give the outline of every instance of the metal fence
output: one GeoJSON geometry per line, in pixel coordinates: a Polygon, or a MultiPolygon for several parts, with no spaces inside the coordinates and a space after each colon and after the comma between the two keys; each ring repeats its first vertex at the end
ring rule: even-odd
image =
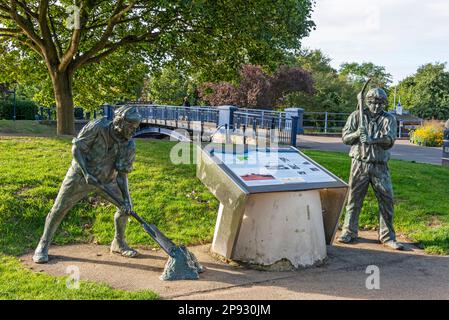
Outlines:
{"type": "Polygon", "coordinates": [[[176,121],[185,121],[189,122],[194,121],[198,121],[214,123],[218,123],[218,109],[209,107],[202,107],[196,106],[190,107],[180,106],[154,105],[134,104],[145,121],[146,120],[162,120],[167,121],[171,120],[176,121]]]}
{"type": "Polygon", "coordinates": [[[351,113],[344,113],[322,112],[305,112],[303,120],[304,129],[305,133],[322,133],[326,134],[335,133],[341,133],[342,130],[350,114],[351,113]]]}

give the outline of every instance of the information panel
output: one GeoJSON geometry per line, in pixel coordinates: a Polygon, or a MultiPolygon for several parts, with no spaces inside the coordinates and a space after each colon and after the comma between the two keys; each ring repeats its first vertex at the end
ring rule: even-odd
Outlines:
{"type": "Polygon", "coordinates": [[[269,150],[269,152],[265,149],[260,150],[256,149],[250,150],[244,153],[237,153],[214,150],[213,156],[231,171],[245,186],[249,187],[268,186],[273,185],[300,184],[332,183],[337,181],[333,176],[308,158],[299,153],[296,149],[285,149],[269,150]]]}

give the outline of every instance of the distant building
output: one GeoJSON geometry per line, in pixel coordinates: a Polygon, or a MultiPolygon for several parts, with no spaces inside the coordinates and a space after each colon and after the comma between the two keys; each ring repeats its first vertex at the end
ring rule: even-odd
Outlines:
{"type": "Polygon", "coordinates": [[[410,135],[410,131],[415,129],[422,124],[424,120],[411,114],[408,110],[402,110],[401,114],[396,113],[396,110],[393,110],[388,112],[394,116],[395,116],[397,123],[398,130],[397,134],[398,138],[408,138],[410,135]]]}

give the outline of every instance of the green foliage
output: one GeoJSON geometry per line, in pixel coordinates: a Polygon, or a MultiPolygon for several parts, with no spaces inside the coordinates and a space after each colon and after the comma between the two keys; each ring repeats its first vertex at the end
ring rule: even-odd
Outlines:
{"type": "Polygon", "coordinates": [[[151,74],[143,93],[143,97],[147,100],[157,104],[176,105],[182,105],[184,97],[188,95],[189,87],[192,86],[192,82],[186,74],[184,70],[180,68],[177,68],[175,64],[167,64],[166,66],[151,74]]]}
{"type": "MultiPolygon", "coordinates": [[[[74,104],[87,110],[93,110],[106,103],[111,104],[128,100],[136,100],[141,94],[143,86],[143,80],[149,69],[140,53],[132,51],[120,50],[103,59],[105,60],[100,64],[89,64],[75,73],[73,83],[74,104]]],[[[14,82],[18,87],[17,91],[27,98],[32,100],[42,106],[49,107],[55,106],[55,101],[52,83],[45,64],[37,58],[35,53],[23,54],[17,49],[10,49],[0,56],[0,65],[4,66],[0,70],[0,80],[14,82]],[[15,59],[14,63],[10,62],[15,59]]]]}
{"type": "Polygon", "coordinates": [[[306,70],[311,73],[314,81],[315,95],[310,95],[302,93],[293,93],[284,98],[284,107],[288,107],[292,106],[301,107],[308,111],[348,112],[352,112],[357,104],[357,92],[358,87],[347,81],[345,77],[339,75],[335,69],[331,67],[330,63],[331,59],[325,55],[321,50],[303,50],[300,54],[296,56],[293,63],[306,70]]]}
{"type": "MultiPolygon", "coordinates": [[[[34,120],[37,112],[38,107],[33,101],[17,99],[16,102],[16,120],[34,120]]],[[[0,100],[0,119],[13,119],[14,109],[14,102],[12,98],[5,100],[0,100]]]]}
{"type": "MultiPolygon", "coordinates": [[[[2,40],[0,47],[0,64],[7,67],[0,69],[0,78],[14,79],[29,91],[28,96],[43,106],[52,106],[55,102],[54,95],[62,97],[56,103],[59,109],[64,104],[71,105],[70,83],[73,83],[73,97],[75,105],[91,109],[106,102],[111,103],[120,100],[135,99],[140,96],[148,65],[156,69],[166,62],[171,61],[196,71],[202,70],[202,75],[209,80],[215,79],[228,80],[236,77],[238,67],[245,62],[275,67],[287,50],[299,49],[301,38],[307,36],[314,25],[310,18],[314,0],[294,0],[270,1],[251,0],[195,1],[135,1],[132,5],[127,1],[82,1],[77,3],[80,7],[80,29],[67,28],[68,17],[67,6],[73,4],[71,0],[61,1],[27,1],[20,4],[15,1],[0,1],[0,36],[2,40]],[[56,89],[57,77],[66,81],[66,89],[56,89]],[[43,9],[46,19],[37,19],[39,9],[43,9]],[[25,25],[20,21],[28,21],[25,25]]],[[[166,97],[156,97],[162,101],[167,101],[166,97]]],[[[175,91],[174,102],[179,100],[175,91]]]]}
{"type": "Polygon", "coordinates": [[[397,86],[397,93],[400,98],[402,104],[406,109],[410,109],[412,113],[425,119],[435,119],[444,120],[449,118],[449,71],[446,71],[446,64],[442,63],[437,63],[433,64],[429,63],[420,67],[415,74],[404,79],[397,86]]]}
{"type": "Polygon", "coordinates": [[[354,62],[352,63],[343,63],[340,67],[339,73],[343,76],[347,77],[351,81],[357,83],[361,87],[368,78],[372,78],[370,86],[380,87],[387,91],[390,83],[392,82],[392,75],[386,72],[385,67],[376,65],[370,62],[358,63],[354,62]]]}

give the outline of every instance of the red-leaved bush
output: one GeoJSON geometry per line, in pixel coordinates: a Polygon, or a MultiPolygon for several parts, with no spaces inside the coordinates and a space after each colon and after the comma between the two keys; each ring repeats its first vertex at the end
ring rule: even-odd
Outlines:
{"type": "Polygon", "coordinates": [[[312,77],[310,73],[298,67],[290,67],[283,65],[279,67],[272,76],[264,73],[261,67],[253,65],[243,65],[240,71],[240,81],[238,86],[234,86],[228,82],[212,83],[205,83],[199,89],[199,97],[208,104],[213,106],[224,105],[233,105],[241,107],[254,108],[273,109],[286,94],[297,91],[313,94],[314,90],[312,77]]]}

